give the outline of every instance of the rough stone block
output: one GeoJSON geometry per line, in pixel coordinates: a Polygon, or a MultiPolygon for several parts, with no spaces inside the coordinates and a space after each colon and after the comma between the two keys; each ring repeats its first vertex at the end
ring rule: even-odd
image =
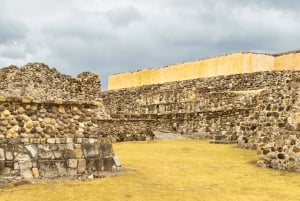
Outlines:
{"type": "Polygon", "coordinates": [[[78,144],[81,144],[83,142],[82,138],[77,138],[77,140],[76,140],[78,144]]]}
{"type": "Polygon", "coordinates": [[[93,144],[85,143],[86,144],[82,144],[82,148],[85,158],[96,158],[100,156],[101,152],[100,148],[100,144],[98,143],[93,144]]]}
{"type": "Polygon", "coordinates": [[[59,176],[57,166],[56,167],[55,162],[51,161],[38,161],[38,167],[40,176],[46,178],[55,178],[59,176]]]}
{"type": "Polygon", "coordinates": [[[19,161],[19,169],[23,170],[24,169],[31,169],[32,167],[32,162],[30,161],[19,161]]]}
{"type": "Polygon", "coordinates": [[[12,169],[14,168],[14,162],[12,161],[5,161],[5,167],[8,167],[12,169]]]}
{"type": "Polygon", "coordinates": [[[48,138],[47,141],[48,144],[55,144],[56,143],[56,139],[54,138],[48,138]]]}
{"type": "Polygon", "coordinates": [[[32,158],[36,158],[38,155],[38,149],[36,145],[29,145],[25,146],[25,147],[30,154],[32,158]]]}
{"type": "Polygon", "coordinates": [[[5,162],[4,161],[0,161],[0,172],[4,170],[5,166],[5,162]]]}
{"type": "Polygon", "coordinates": [[[93,144],[97,142],[97,139],[88,139],[88,142],[91,144],[93,144]]]}
{"type": "Polygon", "coordinates": [[[58,144],[58,150],[60,151],[64,151],[66,147],[66,145],[64,144],[58,144]]]}
{"type": "Polygon", "coordinates": [[[94,159],[86,159],[86,167],[87,165],[86,169],[88,173],[92,173],[95,169],[95,163],[94,159]]]}
{"type": "Polygon", "coordinates": [[[76,177],[77,175],[77,168],[68,168],[68,176],[72,177],[76,177]]]}
{"type": "Polygon", "coordinates": [[[32,179],[33,177],[33,175],[31,169],[20,169],[20,176],[21,176],[25,179],[32,179]]]}
{"type": "Polygon", "coordinates": [[[38,162],[39,161],[35,160],[30,161],[32,162],[32,167],[38,167],[38,162]]]}
{"type": "Polygon", "coordinates": [[[107,157],[109,158],[104,158],[104,171],[111,171],[114,164],[114,162],[112,158],[113,157],[107,157]]]}
{"type": "Polygon", "coordinates": [[[61,162],[55,162],[55,164],[57,168],[59,176],[67,176],[68,174],[68,169],[66,164],[67,163],[63,161],[61,162]]]}
{"type": "Polygon", "coordinates": [[[82,145],[81,147],[81,144],[74,144],[74,148],[77,149],[81,149],[82,145]]]}
{"type": "Polygon", "coordinates": [[[103,156],[104,157],[109,157],[113,155],[112,149],[112,145],[109,143],[101,143],[101,148],[103,156]]]}
{"type": "Polygon", "coordinates": [[[6,160],[10,161],[14,160],[14,157],[13,152],[9,151],[7,151],[6,150],[5,155],[6,160]]]}
{"type": "Polygon", "coordinates": [[[67,139],[65,138],[61,138],[61,143],[66,144],[67,144],[67,139]]]}
{"type": "Polygon", "coordinates": [[[14,164],[14,168],[12,169],[19,170],[20,169],[19,162],[15,162],[14,164]]]}
{"type": "Polygon", "coordinates": [[[5,156],[4,151],[1,147],[0,149],[0,161],[5,160],[5,156]]]}
{"type": "Polygon", "coordinates": [[[21,141],[19,138],[12,138],[7,140],[7,144],[14,145],[19,145],[21,141]]]}
{"type": "Polygon", "coordinates": [[[38,156],[40,159],[50,159],[54,158],[53,152],[52,151],[48,149],[42,148],[43,149],[39,149],[38,156]]]}
{"type": "Polygon", "coordinates": [[[65,110],[64,106],[60,105],[58,109],[58,112],[64,114],[66,113],[65,110]]]}
{"type": "Polygon", "coordinates": [[[77,168],[77,159],[68,159],[68,167],[71,168],[77,168]]]}
{"type": "Polygon", "coordinates": [[[274,160],[271,160],[270,166],[275,169],[278,169],[278,165],[279,165],[277,160],[273,159],[274,160]]]}
{"type": "Polygon", "coordinates": [[[22,114],[26,111],[25,110],[22,106],[18,108],[17,111],[18,114],[22,114]]]}
{"type": "Polygon", "coordinates": [[[28,120],[24,125],[24,127],[28,129],[32,129],[33,127],[33,122],[30,120],[28,120]]]}
{"type": "Polygon", "coordinates": [[[11,169],[13,169],[9,167],[5,167],[2,171],[1,174],[4,176],[10,176],[11,174],[11,169]]]}
{"type": "MultiPolygon", "coordinates": [[[[84,130],[80,128],[76,131],[75,132],[75,137],[79,138],[83,138],[84,136],[83,131],[84,133],[84,130]]],[[[78,141],[78,143],[79,143],[79,142],[78,141]]]]}
{"type": "Polygon", "coordinates": [[[78,159],[78,165],[77,170],[78,168],[78,173],[82,173],[85,172],[86,168],[86,160],[84,159],[78,159]]]}
{"type": "Polygon", "coordinates": [[[74,149],[75,155],[76,158],[79,159],[83,158],[83,154],[82,149],[74,149]]]}
{"type": "Polygon", "coordinates": [[[30,141],[30,139],[28,138],[21,138],[21,142],[24,144],[28,144],[30,141]]]}
{"type": "Polygon", "coordinates": [[[39,169],[37,168],[32,168],[33,179],[34,178],[39,178],[39,169]]]}
{"type": "Polygon", "coordinates": [[[55,151],[59,150],[59,148],[58,144],[49,144],[49,149],[53,151],[55,151]]]}
{"type": "Polygon", "coordinates": [[[88,144],[89,143],[89,139],[87,138],[82,138],[83,141],[81,142],[84,144],[88,144]]]}
{"type": "Polygon", "coordinates": [[[66,143],[68,144],[73,143],[73,138],[66,138],[66,143]]]}
{"type": "Polygon", "coordinates": [[[55,143],[58,144],[62,144],[61,139],[62,138],[55,138],[55,143]]]}
{"type": "Polygon", "coordinates": [[[116,167],[121,167],[122,166],[120,161],[118,157],[114,156],[112,158],[114,163],[116,167]]]}
{"type": "Polygon", "coordinates": [[[300,147],[298,146],[294,146],[292,149],[294,153],[299,153],[300,151],[300,147]]]}
{"type": "Polygon", "coordinates": [[[97,172],[102,171],[104,170],[104,159],[97,158],[99,159],[95,159],[95,167],[96,171],[99,171],[97,172]]]}
{"type": "Polygon", "coordinates": [[[40,144],[41,142],[40,138],[30,138],[30,143],[35,144],[40,144]]]}
{"type": "Polygon", "coordinates": [[[64,152],[64,158],[67,159],[75,159],[76,158],[75,151],[70,149],[66,149],[64,152]]]}
{"type": "Polygon", "coordinates": [[[53,151],[53,156],[54,154],[55,159],[59,159],[63,158],[63,156],[64,152],[59,150],[55,151],[53,151]]]}
{"type": "Polygon", "coordinates": [[[64,103],[63,100],[59,99],[54,100],[54,103],[57,104],[62,105],[64,103]]]}
{"type": "Polygon", "coordinates": [[[9,110],[5,110],[1,113],[5,116],[9,116],[11,114],[9,110]]]}
{"type": "Polygon", "coordinates": [[[6,100],[7,99],[3,96],[0,96],[0,102],[5,102],[6,100]]]}
{"type": "Polygon", "coordinates": [[[33,100],[29,97],[23,97],[22,99],[22,103],[31,103],[33,100]]]}

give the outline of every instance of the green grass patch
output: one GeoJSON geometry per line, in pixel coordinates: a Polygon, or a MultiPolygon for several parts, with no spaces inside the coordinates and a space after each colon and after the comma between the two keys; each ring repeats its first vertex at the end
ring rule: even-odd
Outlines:
{"type": "Polygon", "coordinates": [[[15,201],[32,201],[36,200],[51,201],[81,200],[88,201],[97,201],[101,200],[110,201],[123,201],[130,200],[143,201],[147,200],[152,201],[158,200],[161,201],[176,200],[181,201],[186,200],[190,201],[199,200],[239,200],[279,201],[286,200],[300,200],[300,174],[282,172],[275,170],[258,168],[254,165],[257,158],[255,151],[239,149],[234,145],[222,145],[210,144],[205,140],[178,140],[174,141],[132,142],[117,143],[113,145],[116,154],[120,159],[124,167],[133,171],[132,173],[90,181],[66,181],[54,183],[46,183],[32,184],[0,190],[0,200],[15,201]]]}

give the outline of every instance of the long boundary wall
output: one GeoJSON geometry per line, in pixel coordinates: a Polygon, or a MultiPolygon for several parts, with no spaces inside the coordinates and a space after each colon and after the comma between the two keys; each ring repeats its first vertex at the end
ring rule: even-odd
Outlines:
{"type": "Polygon", "coordinates": [[[274,55],[251,53],[236,53],[197,61],[171,65],[163,68],[155,69],[146,69],[134,72],[129,72],[113,75],[109,77],[108,88],[110,90],[125,88],[169,82],[216,76],[258,72],[262,71],[285,70],[300,70],[300,52],[298,51],[274,55]]]}

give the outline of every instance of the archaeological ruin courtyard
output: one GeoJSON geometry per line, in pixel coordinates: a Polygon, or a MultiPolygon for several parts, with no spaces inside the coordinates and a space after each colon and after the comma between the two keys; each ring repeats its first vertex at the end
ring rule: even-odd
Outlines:
{"type": "Polygon", "coordinates": [[[34,200],[26,191],[37,194],[42,191],[43,200],[56,200],[73,199],[84,194],[87,200],[94,200],[98,197],[104,196],[106,200],[188,200],[212,200],[285,200],[297,200],[300,195],[300,97],[300,50],[277,54],[271,54],[244,52],[225,55],[153,69],[142,69],[138,71],[121,73],[109,76],[108,91],[101,90],[101,83],[98,75],[90,72],[84,72],[75,77],[63,74],[43,63],[29,63],[21,67],[11,66],[0,69],[0,184],[0,200],[34,200]],[[44,196],[55,191],[56,196],[44,196]],[[15,197],[11,198],[9,192],[13,192],[15,197]]]}

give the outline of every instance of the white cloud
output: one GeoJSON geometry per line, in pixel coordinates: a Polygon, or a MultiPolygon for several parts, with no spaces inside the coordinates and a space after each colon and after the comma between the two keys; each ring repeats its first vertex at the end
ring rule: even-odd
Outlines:
{"type": "Polygon", "coordinates": [[[105,87],[108,75],[115,73],[134,70],[145,67],[156,67],[178,62],[198,59],[209,56],[237,51],[258,50],[270,52],[279,52],[299,48],[297,42],[300,38],[300,7],[296,0],[283,1],[275,0],[247,0],[243,1],[237,0],[154,0],[150,1],[140,0],[115,1],[105,0],[29,0],[25,1],[9,0],[0,0],[0,66],[6,66],[10,64],[22,65],[28,62],[35,61],[43,62],[56,67],[62,72],[74,75],[86,70],[95,71],[100,74],[105,87]]]}

